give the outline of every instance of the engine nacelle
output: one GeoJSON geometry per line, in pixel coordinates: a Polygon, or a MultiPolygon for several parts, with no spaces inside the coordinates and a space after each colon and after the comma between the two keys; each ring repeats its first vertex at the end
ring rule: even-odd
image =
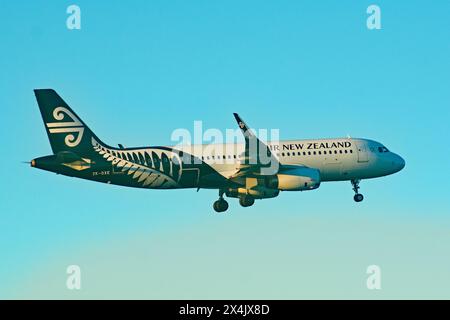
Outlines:
{"type": "Polygon", "coordinates": [[[260,187],[250,189],[242,188],[231,188],[225,191],[227,197],[237,198],[243,195],[249,195],[256,199],[274,198],[274,197],[278,196],[280,190],[267,188],[262,186],[260,187]]]}
{"type": "Polygon", "coordinates": [[[268,188],[281,190],[284,191],[297,191],[312,190],[318,188],[320,185],[320,174],[319,170],[305,167],[300,167],[296,168],[288,169],[274,176],[268,177],[266,181],[266,185],[268,188]]]}

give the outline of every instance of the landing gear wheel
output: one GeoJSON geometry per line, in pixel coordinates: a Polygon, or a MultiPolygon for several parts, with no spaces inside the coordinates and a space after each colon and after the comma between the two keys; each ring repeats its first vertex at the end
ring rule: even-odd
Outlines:
{"type": "Polygon", "coordinates": [[[351,180],[352,188],[355,193],[354,197],[354,201],[357,202],[361,202],[363,199],[364,198],[362,194],[359,193],[359,188],[360,190],[359,184],[361,180],[359,179],[354,179],[356,180],[351,180]]]}
{"type": "Polygon", "coordinates": [[[223,192],[225,191],[220,189],[219,192],[219,199],[213,203],[213,207],[215,211],[219,213],[224,212],[228,209],[229,206],[227,201],[225,200],[224,200],[223,196],[225,192],[223,192]]]}
{"type": "Polygon", "coordinates": [[[253,205],[255,201],[255,199],[251,196],[248,195],[244,195],[239,198],[239,202],[242,207],[248,207],[253,205]]]}
{"type": "Polygon", "coordinates": [[[213,205],[214,210],[219,213],[224,212],[228,209],[229,206],[227,201],[223,199],[218,199],[220,200],[215,201],[213,205]]]}
{"type": "Polygon", "coordinates": [[[354,195],[354,200],[355,202],[359,202],[363,201],[364,198],[362,194],[357,193],[357,194],[354,195]]]}

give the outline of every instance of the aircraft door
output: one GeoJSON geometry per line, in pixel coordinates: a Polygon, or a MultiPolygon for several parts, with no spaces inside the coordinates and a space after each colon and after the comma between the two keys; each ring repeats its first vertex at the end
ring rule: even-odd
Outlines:
{"type": "Polygon", "coordinates": [[[368,153],[367,150],[366,145],[362,144],[361,144],[357,145],[358,162],[367,162],[369,161],[368,157],[368,153]]]}

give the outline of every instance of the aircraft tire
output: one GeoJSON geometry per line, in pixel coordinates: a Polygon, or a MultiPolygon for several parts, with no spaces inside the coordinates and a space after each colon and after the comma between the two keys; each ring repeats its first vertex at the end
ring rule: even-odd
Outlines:
{"type": "Polygon", "coordinates": [[[220,200],[215,201],[213,205],[214,210],[219,213],[224,212],[229,208],[228,202],[223,199],[218,199],[220,200]]]}
{"type": "Polygon", "coordinates": [[[242,207],[248,207],[253,205],[255,201],[255,199],[251,196],[245,195],[239,198],[239,202],[242,207]]]}

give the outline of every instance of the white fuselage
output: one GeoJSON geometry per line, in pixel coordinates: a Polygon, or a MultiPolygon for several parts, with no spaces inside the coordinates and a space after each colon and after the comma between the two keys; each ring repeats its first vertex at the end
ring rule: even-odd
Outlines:
{"type": "MultiPolygon", "coordinates": [[[[373,178],[388,175],[400,171],[405,165],[404,160],[398,155],[389,151],[380,143],[367,139],[345,138],[336,138],[332,139],[292,140],[285,141],[267,142],[267,146],[271,149],[273,155],[277,158],[281,165],[300,165],[320,170],[321,181],[336,181],[373,178]]],[[[234,144],[218,144],[181,146],[174,146],[173,148],[188,152],[201,159],[222,175],[227,178],[233,175],[239,166],[245,146],[242,142],[234,144]]]]}

